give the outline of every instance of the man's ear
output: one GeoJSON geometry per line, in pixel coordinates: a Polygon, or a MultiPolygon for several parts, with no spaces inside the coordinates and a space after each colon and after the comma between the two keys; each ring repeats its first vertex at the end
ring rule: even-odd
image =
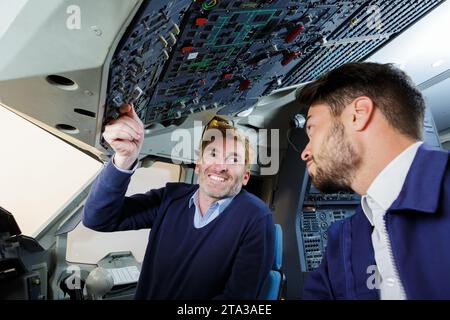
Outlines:
{"type": "Polygon", "coordinates": [[[242,183],[244,186],[247,185],[248,182],[250,178],[250,174],[251,175],[249,170],[246,170],[244,173],[243,180],[242,178],[242,183]]]}
{"type": "Polygon", "coordinates": [[[201,163],[201,159],[199,157],[196,162],[195,171],[195,172],[198,176],[199,172],[200,167],[199,169],[199,167],[201,163]]]}
{"type": "Polygon", "coordinates": [[[361,131],[366,129],[373,115],[374,110],[374,106],[373,102],[371,98],[364,96],[362,96],[355,99],[351,105],[351,119],[353,128],[357,131],[361,131]]]}

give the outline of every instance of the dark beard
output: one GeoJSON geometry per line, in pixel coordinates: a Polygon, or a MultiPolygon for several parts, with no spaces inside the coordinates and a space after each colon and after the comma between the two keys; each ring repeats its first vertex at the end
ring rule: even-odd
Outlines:
{"type": "Polygon", "coordinates": [[[351,191],[351,185],[354,177],[355,171],[359,166],[361,161],[361,157],[356,152],[351,144],[347,141],[343,124],[337,121],[330,130],[326,139],[326,146],[316,159],[320,162],[316,163],[316,173],[312,178],[312,182],[317,189],[324,193],[335,193],[341,191],[351,191]]]}
{"type": "Polygon", "coordinates": [[[330,175],[328,175],[322,170],[318,169],[315,176],[311,178],[313,184],[317,189],[323,193],[330,194],[340,192],[348,192],[352,191],[349,183],[347,182],[340,181],[330,175]]]}

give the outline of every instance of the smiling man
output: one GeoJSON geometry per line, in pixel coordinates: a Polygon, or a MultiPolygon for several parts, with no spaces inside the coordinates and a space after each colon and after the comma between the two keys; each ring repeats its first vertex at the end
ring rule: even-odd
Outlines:
{"type": "Polygon", "coordinates": [[[195,168],[199,184],[169,183],[163,188],[128,197],[125,194],[143,142],[143,124],[130,104],[121,108],[122,116],[108,124],[103,135],[115,152],[114,156],[97,178],[86,202],[83,220],[84,225],[94,230],[108,232],[151,228],[149,240],[135,297],[141,299],[256,299],[264,281],[270,270],[274,257],[274,229],[271,210],[259,199],[241,188],[250,180],[251,150],[248,139],[235,128],[222,121],[214,120],[208,125],[202,138],[200,155],[195,168]]]}
{"type": "Polygon", "coordinates": [[[328,243],[326,252],[318,269],[310,274],[305,283],[304,298],[311,299],[450,299],[450,252],[447,245],[450,240],[450,184],[449,153],[429,146],[421,141],[425,107],[424,99],[405,73],[389,64],[365,63],[350,63],[333,70],[306,86],[297,93],[297,102],[308,107],[306,130],[310,141],[300,156],[305,161],[313,183],[319,190],[327,193],[350,189],[362,195],[361,205],[353,216],[331,225],[328,231],[328,243]]]}

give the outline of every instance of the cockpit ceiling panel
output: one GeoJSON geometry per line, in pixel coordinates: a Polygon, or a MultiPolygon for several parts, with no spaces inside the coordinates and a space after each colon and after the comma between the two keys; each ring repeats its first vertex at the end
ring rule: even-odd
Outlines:
{"type": "Polygon", "coordinates": [[[334,0],[306,1],[267,0],[262,1],[207,0],[203,1],[144,1],[116,49],[109,67],[108,90],[104,123],[118,116],[117,108],[124,102],[134,102],[139,116],[145,124],[175,122],[191,114],[209,109],[218,109],[220,114],[233,115],[254,105],[258,98],[280,88],[312,80],[321,74],[346,62],[363,60],[421,17],[443,1],[437,0],[421,1],[417,0],[395,1],[338,1],[334,0]]]}

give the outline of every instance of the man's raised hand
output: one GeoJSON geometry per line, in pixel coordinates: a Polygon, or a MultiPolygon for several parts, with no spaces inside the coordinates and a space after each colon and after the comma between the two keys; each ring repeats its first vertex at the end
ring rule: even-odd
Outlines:
{"type": "Polygon", "coordinates": [[[143,144],[144,132],[144,126],[134,109],[132,104],[125,104],[120,107],[120,117],[109,122],[105,127],[103,135],[104,139],[112,148],[115,152],[114,159],[114,164],[121,169],[129,169],[138,157],[143,144]]]}

